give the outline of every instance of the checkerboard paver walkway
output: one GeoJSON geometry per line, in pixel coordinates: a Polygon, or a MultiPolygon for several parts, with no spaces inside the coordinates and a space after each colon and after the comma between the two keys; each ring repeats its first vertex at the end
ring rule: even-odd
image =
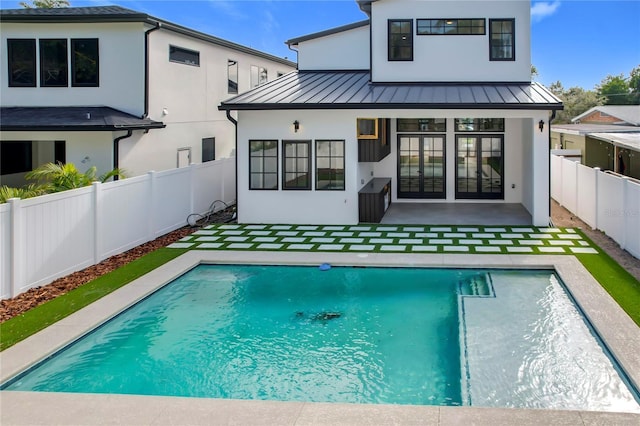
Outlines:
{"type": "Polygon", "coordinates": [[[171,248],[220,250],[320,251],[374,252],[391,253],[436,253],[481,254],[599,254],[598,249],[573,228],[529,227],[515,226],[500,227],[480,226],[435,226],[343,225],[258,225],[236,224],[214,224],[201,229],[169,246],[171,248]]]}

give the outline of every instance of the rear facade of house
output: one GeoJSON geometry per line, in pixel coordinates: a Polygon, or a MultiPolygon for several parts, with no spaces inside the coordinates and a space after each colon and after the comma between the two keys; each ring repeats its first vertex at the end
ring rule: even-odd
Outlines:
{"type": "Polygon", "coordinates": [[[357,2],[369,19],[286,41],[298,54],[298,71],[221,103],[221,110],[238,111],[238,219],[247,223],[283,223],[348,224],[380,221],[390,203],[510,203],[523,205],[535,226],[549,224],[549,121],[555,110],[563,108],[559,99],[531,79],[529,2],[379,0],[357,2]]]}

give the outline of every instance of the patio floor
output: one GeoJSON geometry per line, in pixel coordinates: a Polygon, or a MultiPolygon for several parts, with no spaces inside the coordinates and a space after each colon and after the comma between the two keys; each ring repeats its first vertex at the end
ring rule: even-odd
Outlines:
{"type": "Polygon", "coordinates": [[[494,225],[531,226],[531,215],[521,204],[509,203],[420,203],[394,202],[389,208],[382,219],[381,224],[420,224],[477,225],[489,226],[494,225]]]}
{"type": "Polygon", "coordinates": [[[373,253],[448,253],[471,254],[576,254],[580,253],[599,254],[598,248],[591,245],[576,229],[568,228],[517,226],[440,226],[396,225],[285,225],[254,224],[218,224],[205,227],[169,246],[175,248],[252,251],[296,251],[373,253]]]}

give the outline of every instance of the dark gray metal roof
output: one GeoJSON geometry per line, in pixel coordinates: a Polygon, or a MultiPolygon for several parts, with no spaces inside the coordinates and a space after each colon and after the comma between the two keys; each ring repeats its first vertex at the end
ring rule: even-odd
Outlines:
{"type": "Polygon", "coordinates": [[[335,34],[357,28],[363,27],[369,24],[369,19],[357,22],[326,30],[291,39],[286,41],[285,44],[290,45],[297,45],[298,43],[335,34]]]}
{"type": "Polygon", "coordinates": [[[397,109],[521,109],[558,110],[563,108],[562,101],[539,83],[519,82],[454,83],[370,83],[369,71],[298,71],[289,73],[278,79],[222,102],[218,109],[225,110],[321,109],[370,109],[374,108],[397,109]]]}
{"type": "Polygon", "coordinates": [[[0,10],[0,22],[33,23],[85,23],[108,22],[139,22],[155,26],[201,40],[245,53],[260,57],[292,67],[296,67],[296,63],[267,53],[244,46],[152,16],[119,6],[96,6],[92,7],[39,8],[6,9],[0,10]]]}
{"type": "Polygon", "coordinates": [[[122,130],[155,129],[164,128],[165,124],[146,118],[142,119],[130,114],[108,107],[1,107],[0,112],[0,130],[5,131],[107,131],[122,130]]]}

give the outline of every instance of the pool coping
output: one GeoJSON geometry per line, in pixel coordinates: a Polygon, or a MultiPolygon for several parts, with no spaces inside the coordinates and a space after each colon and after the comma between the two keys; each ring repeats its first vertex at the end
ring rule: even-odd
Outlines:
{"type": "MultiPolygon", "coordinates": [[[[573,255],[490,255],[383,253],[261,252],[215,251],[191,250],[110,294],[0,353],[0,383],[5,381],[48,356],[200,263],[239,264],[265,264],[318,265],[322,263],[349,266],[440,267],[467,267],[555,269],[571,294],[636,388],[640,387],[640,329],[599,284],[573,255]]],[[[180,398],[140,396],[75,394],[1,391],[0,398],[2,409],[0,424],[70,423],[95,424],[107,419],[111,422],[146,424],[183,423],[209,424],[213,421],[251,424],[262,423],[295,424],[342,423],[357,424],[372,423],[406,423],[418,419],[422,422],[437,424],[463,424],[465,419],[483,424],[513,423],[516,418],[525,423],[538,424],[543,421],[584,424],[589,419],[620,424],[637,424],[640,414],[552,410],[535,410],[469,407],[445,407],[361,404],[337,404],[265,401],[239,401],[219,399],[180,398]]]]}

